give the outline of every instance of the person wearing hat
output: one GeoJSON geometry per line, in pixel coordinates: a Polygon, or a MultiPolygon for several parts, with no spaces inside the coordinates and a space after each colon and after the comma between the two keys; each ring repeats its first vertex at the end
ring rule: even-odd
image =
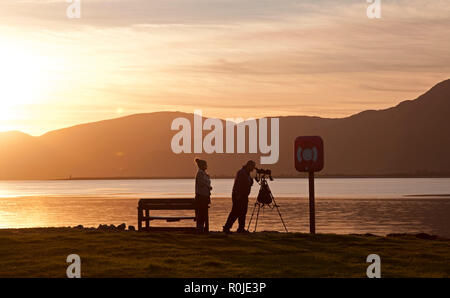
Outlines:
{"type": "Polygon", "coordinates": [[[196,162],[198,167],[198,171],[196,176],[195,185],[195,189],[196,197],[195,195],[196,205],[196,218],[197,228],[198,232],[208,232],[207,221],[209,204],[211,203],[210,197],[212,188],[211,185],[210,176],[206,173],[207,167],[207,161],[196,158],[196,162]]]}
{"type": "Polygon", "coordinates": [[[228,217],[227,221],[223,227],[223,232],[227,233],[231,233],[230,230],[237,219],[239,225],[237,231],[239,233],[243,233],[247,232],[245,229],[245,223],[248,207],[248,197],[250,193],[253,184],[253,180],[250,174],[255,168],[256,164],[254,161],[250,160],[237,172],[234,182],[232,193],[232,209],[228,217]]]}

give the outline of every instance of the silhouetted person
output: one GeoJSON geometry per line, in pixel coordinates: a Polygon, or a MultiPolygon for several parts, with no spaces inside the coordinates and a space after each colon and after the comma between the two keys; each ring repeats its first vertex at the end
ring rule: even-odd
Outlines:
{"type": "Polygon", "coordinates": [[[198,171],[196,176],[195,187],[196,197],[195,195],[196,205],[196,218],[197,228],[199,232],[207,232],[207,226],[208,208],[211,201],[210,198],[212,187],[211,188],[210,176],[206,173],[207,167],[207,163],[205,160],[195,159],[198,167],[198,171]]]}
{"type": "Polygon", "coordinates": [[[230,230],[237,218],[239,225],[237,232],[243,233],[246,232],[245,227],[245,223],[248,206],[248,197],[250,193],[253,184],[253,180],[250,174],[255,168],[256,165],[254,161],[250,160],[237,173],[234,182],[232,193],[232,209],[229,215],[226,223],[223,227],[223,231],[226,233],[230,233],[230,230]]]}

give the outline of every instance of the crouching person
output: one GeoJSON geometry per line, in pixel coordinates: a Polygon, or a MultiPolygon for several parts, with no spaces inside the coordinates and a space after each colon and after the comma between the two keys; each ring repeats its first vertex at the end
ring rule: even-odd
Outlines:
{"type": "Polygon", "coordinates": [[[256,163],[250,159],[237,173],[234,182],[232,193],[232,209],[224,226],[223,227],[223,232],[228,234],[232,232],[230,230],[237,219],[239,225],[237,231],[239,233],[244,233],[249,232],[245,228],[245,224],[249,200],[248,197],[250,193],[253,184],[253,180],[250,174],[255,169],[256,163]]]}

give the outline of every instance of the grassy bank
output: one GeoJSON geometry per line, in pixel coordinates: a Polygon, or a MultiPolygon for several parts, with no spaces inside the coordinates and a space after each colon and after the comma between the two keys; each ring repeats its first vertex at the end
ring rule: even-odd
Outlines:
{"type": "Polygon", "coordinates": [[[125,231],[106,231],[60,228],[41,229],[0,230],[0,277],[64,277],[67,268],[66,257],[70,254],[78,254],[81,258],[82,277],[365,277],[366,268],[370,264],[365,263],[367,255],[375,253],[382,257],[382,277],[450,277],[450,240],[423,240],[413,236],[391,237],[334,235],[318,235],[270,233],[261,233],[246,235],[226,235],[219,233],[200,235],[177,232],[165,233],[144,233],[125,231]]]}

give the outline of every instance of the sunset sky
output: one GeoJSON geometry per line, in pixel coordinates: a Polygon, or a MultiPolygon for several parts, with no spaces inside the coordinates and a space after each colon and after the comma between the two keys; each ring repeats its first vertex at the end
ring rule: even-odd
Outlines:
{"type": "Polygon", "coordinates": [[[253,117],[287,115],[314,115],[326,117],[344,117],[366,109],[386,108],[408,99],[413,99],[437,83],[450,77],[450,0],[383,0],[381,19],[369,19],[366,14],[367,0],[309,0],[81,0],[82,19],[68,19],[65,12],[69,4],[62,0],[0,0],[0,131],[18,130],[34,135],[76,124],[139,113],[169,110],[190,112],[201,108],[204,115],[212,117],[253,117]]]}

